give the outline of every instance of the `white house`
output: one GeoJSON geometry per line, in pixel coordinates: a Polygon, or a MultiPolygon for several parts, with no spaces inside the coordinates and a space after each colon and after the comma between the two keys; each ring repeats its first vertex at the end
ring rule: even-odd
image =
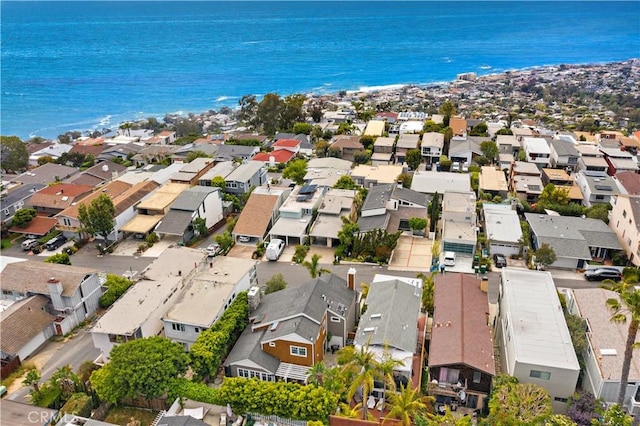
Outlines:
{"type": "Polygon", "coordinates": [[[444,134],[437,132],[428,132],[423,135],[421,149],[422,156],[425,157],[426,162],[432,164],[438,162],[442,154],[442,150],[444,145],[444,134]]]}
{"type": "Polygon", "coordinates": [[[523,145],[526,155],[526,161],[535,164],[540,168],[545,168],[549,166],[551,151],[548,143],[545,138],[531,137],[523,137],[523,145]]]}
{"type": "Polygon", "coordinates": [[[162,318],[166,337],[183,345],[185,350],[189,350],[201,332],[211,327],[231,304],[240,292],[249,290],[250,287],[257,285],[256,266],[256,261],[252,260],[221,256],[211,259],[209,267],[199,270],[187,284],[174,304],[169,309],[162,318]]]}
{"type": "Polygon", "coordinates": [[[471,191],[470,175],[466,173],[440,172],[433,171],[415,171],[411,186],[411,190],[427,194],[433,194],[437,193],[442,194],[448,191],[471,191]]]}
{"type": "Polygon", "coordinates": [[[477,239],[477,217],[475,205],[476,201],[475,193],[471,191],[448,191],[444,193],[442,208],[442,231],[443,251],[451,251],[459,253],[473,254],[475,250],[477,239]]]}
{"type": "Polygon", "coordinates": [[[501,275],[498,310],[494,325],[503,372],[515,377],[522,383],[532,383],[545,389],[550,395],[554,412],[565,413],[567,400],[574,394],[580,370],[578,362],[553,279],[549,272],[512,268],[502,268],[501,275]]]}
{"type": "Polygon", "coordinates": [[[519,252],[522,239],[522,231],[517,211],[513,209],[511,205],[483,203],[483,213],[485,225],[485,233],[491,254],[502,254],[506,256],[517,255],[519,252]]]}

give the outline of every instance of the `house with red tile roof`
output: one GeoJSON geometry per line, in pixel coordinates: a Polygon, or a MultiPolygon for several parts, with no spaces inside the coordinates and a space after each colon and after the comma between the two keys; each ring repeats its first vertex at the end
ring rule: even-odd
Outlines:
{"type": "Polygon", "coordinates": [[[277,141],[272,145],[274,151],[283,150],[291,151],[295,154],[299,153],[300,149],[301,141],[296,139],[281,139],[277,141]]]}
{"type": "Polygon", "coordinates": [[[33,194],[27,202],[27,206],[34,208],[39,215],[46,216],[52,216],[60,212],[90,194],[93,190],[93,186],[85,185],[79,185],[67,183],[62,183],[45,187],[33,194]]]}
{"type": "Polygon", "coordinates": [[[630,195],[640,195],[640,174],[630,171],[624,171],[616,174],[615,178],[625,191],[630,195]]]}
{"type": "Polygon", "coordinates": [[[432,380],[428,388],[428,393],[436,398],[436,403],[455,405],[472,409],[481,409],[487,404],[493,378],[496,374],[491,329],[488,323],[488,300],[487,293],[481,290],[481,281],[471,275],[459,273],[447,273],[436,276],[434,296],[434,313],[428,362],[429,368],[429,376],[432,380]]]}
{"type": "Polygon", "coordinates": [[[23,234],[24,235],[35,235],[39,237],[47,234],[55,228],[57,224],[57,219],[50,217],[36,216],[31,220],[27,226],[23,228],[19,227],[14,227],[10,229],[10,232],[23,234]]]}
{"type": "Polygon", "coordinates": [[[295,153],[291,151],[284,149],[276,150],[270,152],[261,152],[257,154],[251,159],[252,161],[261,162],[271,165],[275,165],[280,163],[285,164],[289,162],[295,155],[295,153]]]}

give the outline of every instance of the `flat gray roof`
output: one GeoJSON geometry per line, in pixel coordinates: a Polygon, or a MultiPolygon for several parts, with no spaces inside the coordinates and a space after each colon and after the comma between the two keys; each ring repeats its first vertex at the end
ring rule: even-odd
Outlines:
{"type": "Polygon", "coordinates": [[[485,222],[486,232],[487,237],[493,242],[505,242],[517,244],[522,236],[522,231],[519,218],[517,212],[511,208],[511,205],[503,205],[484,203],[483,206],[485,222]]]}
{"type": "Polygon", "coordinates": [[[511,339],[518,362],[572,370],[580,369],[563,313],[552,276],[549,272],[506,267],[501,270],[501,289],[502,297],[509,308],[508,323],[512,333],[511,339]]]}
{"type": "Polygon", "coordinates": [[[263,168],[265,168],[264,163],[260,162],[249,162],[240,165],[232,172],[227,175],[225,179],[227,181],[247,182],[257,173],[263,168]]]}

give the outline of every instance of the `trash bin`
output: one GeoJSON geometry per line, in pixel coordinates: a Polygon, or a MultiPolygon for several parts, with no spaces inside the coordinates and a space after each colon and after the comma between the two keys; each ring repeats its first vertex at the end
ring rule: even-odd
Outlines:
{"type": "Polygon", "coordinates": [[[487,266],[484,264],[482,265],[480,265],[480,273],[484,275],[485,273],[486,275],[487,270],[487,266]]]}
{"type": "Polygon", "coordinates": [[[477,265],[475,266],[474,267],[474,271],[477,276],[479,273],[479,269],[481,268],[477,265]]]}

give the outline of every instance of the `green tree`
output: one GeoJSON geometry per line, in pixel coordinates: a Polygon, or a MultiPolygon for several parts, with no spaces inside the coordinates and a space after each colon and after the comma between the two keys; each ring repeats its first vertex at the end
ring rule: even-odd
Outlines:
{"type": "Polygon", "coordinates": [[[443,123],[446,128],[447,126],[448,128],[451,117],[455,115],[456,111],[455,107],[453,103],[449,101],[445,101],[440,107],[439,109],[439,113],[443,115],[443,123]]]}
{"type": "Polygon", "coordinates": [[[6,171],[19,172],[26,170],[29,159],[29,154],[23,141],[16,136],[0,136],[0,160],[1,168],[6,171]]]}
{"type": "Polygon", "coordinates": [[[606,301],[606,305],[613,313],[611,321],[617,323],[628,323],[627,338],[625,345],[625,350],[623,358],[619,392],[617,400],[618,406],[623,404],[628,383],[631,362],[634,348],[636,347],[636,339],[640,323],[640,290],[636,290],[634,286],[626,290],[620,291],[618,298],[611,298],[606,301]]]}
{"type": "Polygon", "coordinates": [[[186,162],[189,163],[196,159],[197,158],[211,158],[211,156],[200,150],[196,150],[188,153],[186,158],[186,162]]]}
{"type": "Polygon", "coordinates": [[[499,152],[499,148],[498,148],[496,143],[492,141],[485,141],[480,143],[480,148],[484,157],[486,157],[492,164],[497,156],[499,152]]]}
{"type": "Polygon", "coordinates": [[[535,426],[543,424],[550,419],[553,413],[551,403],[551,399],[546,390],[536,385],[528,383],[522,384],[509,381],[499,386],[494,384],[494,391],[489,402],[489,414],[488,418],[489,424],[502,425],[512,425],[535,426]]]}
{"type": "Polygon", "coordinates": [[[440,166],[440,170],[443,171],[450,171],[452,163],[452,162],[447,156],[443,155],[442,155],[439,160],[440,166]]]}
{"type": "Polygon", "coordinates": [[[265,294],[269,294],[286,288],[287,284],[282,273],[276,273],[267,281],[266,286],[265,294]]]}
{"type": "Polygon", "coordinates": [[[420,273],[416,277],[423,280],[422,303],[422,307],[429,315],[433,316],[434,308],[435,281],[435,276],[436,272],[432,272],[427,275],[420,273]]]}
{"type": "Polygon", "coordinates": [[[238,120],[246,124],[250,127],[255,129],[257,126],[257,119],[258,103],[255,95],[244,95],[238,102],[239,106],[238,115],[238,120]]]}
{"type": "Polygon", "coordinates": [[[406,387],[402,386],[399,393],[390,393],[388,397],[392,408],[388,414],[388,418],[399,419],[402,426],[410,426],[414,424],[415,418],[419,415],[423,415],[428,413],[428,407],[431,403],[432,397],[426,397],[421,395],[419,389],[415,389],[410,382],[406,387]]]}
{"type": "Polygon", "coordinates": [[[31,221],[37,216],[36,210],[32,208],[22,208],[16,211],[11,221],[11,226],[22,228],[26,228],[31,221]]]}
{"type": "MultiPolygon", "coordinates": [[[[300,123],[305,121],[306,116],[303,108],[306,96],[299,94],[294,94],[285,97],[281,105],[278,123],[278,129],[285,131],[291,131],[296,123],[300,123]]],[[[310,127],[309,132],[310,134],[310,127]]]]}
{"type": "Polygon", "coordinates": [[[49,163],[53,163],[54,161],[54,159],[50,156],[41,156],[43,157],[39,157],[37,161],[38,166],[40,166],[49,163]]]}
{"type": "Polygon", "coordinates": [[[227,231],[222,234],[218,235],[214,237],[215,242],[218,243],[221,249],[222,253],[226,254],[233,247],[235,242],[233,237],[230,232],[227,231]]]}
{"type": "Polygon", "coordinates": [[[105,308],[109,307],[123,294],[133,285],[133,282],[123,276],[112,274],[107,274],[105,283],[106,291],[102,295],[99,300],[100,307],[105,308]]]}
{"type": "Polygon", "coordinates": [[[297,135],[297,134],[301,134],[310,135],[312,132],[312,125],[308,123],[304,122],[298,122],[293,125],[293,133],[297,135]]]}
{"type": "Polygon", "coordinates": [[[328,154],[329,147],[329,143],[327,141],[323,140],[318,140],[320,141],[316,142],[314,150],[317,157],[322,158],[326,157],[328,154]]]}
{"type": "Polygon", "coordinates": [[[293,180],[296,184],[301,185],[304,183],[304,177],[307,172],[307,163],[304,159],[299,159],[290,162],[283,171],[283,177],[293,180]]]}
{"type": "Polygon", "coordinates": [[[178,380],[186,371],[189,359],[181,344],[173,342],[163,337],[154,336],[147,338],[135,339],[113,347],[110,354],[110,362],[98,370],[92,373],[90,381],[93,388],[101,399],[114,403],[120,401],[124,398],[133,398],[141,396],[147,398],[153,398],[162,396],[172,389],[178,380]]]}
{"type": "Polygon", "coordinates": [[[24,380],[23,380],[22,384],[26,386],[31,386],[36,395],[41,395],[40,382],[41,376],[38,370],[32,367],[27,373],[24,380]]]}
{"type": "Polygon", "coordinates": [[[471,129],[469,135],[472,136],[488,136],[488,127],[486,123],[479,123],[471,129]]]}
{"type": "Polygon", "coordinates": [[[546,267],[554,263],[558,259],[555,252],[548,244],[544,243],[535,251],[536,262],[544,267],[546,267]]]}
{"type": "Polygon", "coordinates": [[[609,222],[609,210],[611,209],[611,205],[607,203],[607,204],[601,203],[603,204],[595,204],[588,208],[586,212],[586,217],[595,219],[599,219],[608,224],[609,222]]]}
{"type": "Polygon", "coordinates": [[[335,135],[350,135],[354,133],[355,127],[350,121],[346,121],[348,122],[343,122],[339,123],[338,128],[336,131],[335,135]]]}
{"type": "Polygon", "coordinates": [[[257,110],[257,119],[264,132],[268,135],[274,135],[278,127],[280,115],[284,105],[284,102],[277,93],[267,93],[258,105],[257,110]]]}
{"type": "Polygon", "coordinates": [[[342,175],[334,185],[333,188],[337,189],[354,190],[358,188],[358,186],[355,182],[350,176],[346,175],[342,175]]]}
{"type": "Polygon", "coordinates": [[[134,126],[134,124],[130,122],[123,122],[119,127],[120,130],[122,130],[122,135],[126,135],[129,136],[131,135],[131,130],[134,126]]]}
{"type": "Polygon", "coordinates": [[[80,383],[77,375],[73,371],[71,365],[66,365],[58,368],[54,373],[49,381],[51,385],[57,387],[60,391],[61,395],[66,399],[70,397],[77,389],[80,383]]]}
{"type": "Polygon", "coordinates": [[[435,192],[431,202],[429,206],[430,224],[430,232],[436,232],[437,225],[440,213],[440,207],[439,196],[438,192],[435,192]]]}
{"type": "Polygon", "coordinates": [[[375,142],[375,138],[373,136],[369,135],[362,135],[359,141],[363,146],[363,147],[368,150],[372,150],[375,142]]]}
{"type": "Polygon", "coordinates": [[[115,208],[111,199],[108,194],[104,193],[91,201],[88,206],[83,202],[79,203],[78,218],[81,224],[83,232],[93,236],[97,235],[102,237],[106,242],[110,233],[113,232],[115,225],[115,208]]]}
{"type": "Polygon", "coordinates": [[[61,252],[48,257],[45,261],[46,263],[50,263],[67,265],[71,265],[71,260],[69,254],[65,253],[66,252],[61,252]]]}
{"type": "Polygon", "coordinates": [[[198,217],[193,220],[193,224],[194,228],[198,234],[198,235],[202,236],[206,236],[208,233],[208,229],[206,224],[206,220],[203,218],[198,217]]]}
{"type": "Polygon", "coordinates": [[[425,229],[427,225],[427,222],[425,218],[417,217],[413,217],[409,219],[408,224],[409,222],[409,226],[414,232],[417,231],[421,231],[425,229]]]}
{"type": "Polygon", "coordinates": [[[633,422],[633,418],[624,411],[619,404],[615,404],[608,408],[604,413],[602,421],[600,424],[603,426],[631,426],[633,422]]]}
{"type": "Polygon", "coordinates": [[[407,151],[405,161],[409,166],[412,170],[417,170],[422,161],[422,155],[420,150],[418,149],[411,149],[407,151]]]}
{"type": "Polygon", "coordinates": [[[212,186],[220,188],[223,190],[226,188],[226,182],[223,176],[215,176],[212,180],[212,186]]]}
{"type": "Polygon", "coordinates": [[[322,275],[322,273],[328,273],[332,272],[329,269],[323,268],[319,266],[319,261],[321,257],[319,254],[313,254],[310,261],[305,261],[301,264],[309,271],[311,278],[315,278],[322,275]]]}
{"type": "Polygon", "coordinates": [[[401,182],[404,188],[411,188],[412,181],[413,175],[409,173],[402,173],[398,176],[397,181],[401,182]]]}
{"type": "MultiPolygon", "coordinates": [[[[344,346],[338,353],[338,365],[340,365],[344,374],[349,374],[352,379],[349,383],[347,396],[349,401],[354,397],[358,389],[362,388],[363,397],[363,401],[367,401],[369,395],[374,387],[374,380],[381,378],[380,367],[379,363],[376,359],[374,353],[370,351],[367,344],[357,349],[353,346],[344,346]]],[[[367,420],[367,404],[362,404],[362,419],[367,420]]]]}

